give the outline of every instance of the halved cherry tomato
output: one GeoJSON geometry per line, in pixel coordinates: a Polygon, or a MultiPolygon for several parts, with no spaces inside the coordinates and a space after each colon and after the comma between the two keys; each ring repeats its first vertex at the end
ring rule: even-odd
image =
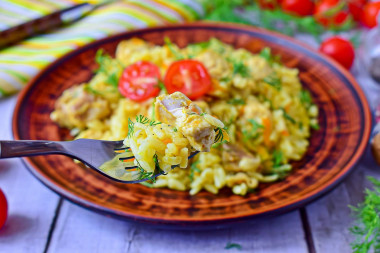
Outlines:
{"type": "Polygon", "coordinates": [[[349,41],[339,37],[335,36],[330,38],[326,40],[321,44],[320,51],[327,55],[328,55],[333,58],[345,67],[345,68],[350,69],[353,63],[355,57],[355,53],[354,48],[351,43],[349,41]]]}
{"type": "Polygon", "coordinates": [[[164,81],[166,87],[168,92],[171,93],[178,91],[182,92],[191,99],[196,99],[204,95],[211,89],[212,85],[211,79],[209,74],[207,70],[201,62],[194,60],[180,60],[172,63],[167,71],[164,81]]]}
{"type": "Polygon", "coordinates": [[[2,190],[0,188],[0,230],[3,227],[6,221],[8,212],[8,206],[6,198],[2,190]]]}
{"type": "Polygon", "coordinates": [[[362,16],[361,20],[364,25],[370,28],[372,28],[376,26],[377,24],[377,18],[379,14],[380,8],[380,1],[375,1],[377,2],[370,2],[365,5],[362,12],[362,16]]]}
{"type": "Polygon", "coordinates": [[[158,86],[158,83],[160,79],[160,72],[158,67],[154,64],[150,62],[144,61],[139,61],[125,68],[119,81],[119,90],[122,95],[132,100],[137,101],[143,101],[149,98],[157,96],[159,94],[160,90],[158,86]]]}
{"type": "Polygon", "coordinates": [[[318,22],[322,25],[326,27],[329,27],[343,25],[343,23],[347,21],[350,17],[350,15],[347,11],[337,7],[343,7],[345,6],[341,4],[340,0],[322,0],[317,2],[314,11],[314,16],[317,21],[318,22]],[[335,12],[331,12],[331,11],[335,9],[335,12]]]}
{"type": "Polygon", "coordinates": [[[313,1],[309,0],[282,0],[281,5],[282,10],[288,13],[297,15],[298,16],[305,16],[310,15],[313,13],[314,5],[313,1]]]}

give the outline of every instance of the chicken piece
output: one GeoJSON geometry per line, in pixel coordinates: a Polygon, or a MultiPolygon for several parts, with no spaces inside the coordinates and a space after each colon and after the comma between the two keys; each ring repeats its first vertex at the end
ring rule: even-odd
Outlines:
{"type": "Polygon", "coordinates": [[[224,128],[224,124],[219,120],[207,114],[202,113],[202,111],[199,106],[194,103],[183,94],[179,92],[168,95],[162,95],[157,97],[155,105],[155,116],[157,120],[167,124],[176,126],[181,133],[188,139],[192,147],[199,151],[210,151],[211,146],[215,141],[216,134],[214,129],[218,127],[224,128]]]}
{"type": "Polygon", "coordinates": [[[100,97],[90,93],[85,90],[85,85],[78,85],[70,88],[64,91],[62,95],[57,101],[55,105],[55,110],[51,114],[51,119],[56,122],[62,127],[73,128],[85,129],[88,123],[97,120],[101,120],[109,116],[111,112],[110,105],[108,101],[100,97]]]}

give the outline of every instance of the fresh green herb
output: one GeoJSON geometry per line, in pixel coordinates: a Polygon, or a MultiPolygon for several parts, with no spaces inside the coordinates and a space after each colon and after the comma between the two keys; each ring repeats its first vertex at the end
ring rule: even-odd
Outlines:
{"type": "Polygon", "coordinates": [[[262,80],[266,83],[274,87],[275,89],[280,90],[281,90],[282,86],[281,85],[281,81],[278,77],[271,75],[266,77],[262,80]]]}
{"type": "Polygon", "coordinates": [[[149,188],[154,188],[154,184],[150,183],[146,181],[141,182],[139,183],[149,188]]]}
{"type": "Polygon", "coordinates": [[[248,68],[247,69],[247,65],[246,67],[243,62],[234,61],[233,64],[233,75],[237,75],[238,74],[242,76],[243,77],[248,77],[250,76],[250,72],[248,68]]]}
{"type": "Polygon", "coordinates": [[[166,87],[163,82],[159,80],[158,83],[158,88],[166,93],[168,93],[166,87]]]}
{"type": "Polygon", "coordinates": [[[307,106],[310,106],[312,103],[312,98],[310,94],[311,93],[306,90],[301,90],[299,94],[299,95],[301,102],[307,106]]]}
{"type": "Polygon", "coordinates": [[[136,122],[143,124],[146,124],[150,122],[150,119],[146,117],[143,115],[139,115],[137,116],[136,117],[136,122]]]}
{"type": "Polygon", "coordinates": [[[102,93],[94,89],[89,85],[85,85],[84,90],[88,92],[93,93],[95,95],[101,95],[102,93]]]}
{"type": "Polygon", "coordinates": [[[296,124],[297,123],[295,119],[290,116],[285,110],[286,109],[282,108],[280,109],[283,111],[283,115],[285,119],[289,121],[293,124],[296,124]]]}
{"type": "Polygon", "coordinates": [[[231,77],[224,77],[219,80],[222,82],[227,82],[231,81],[231,77]]]}
{"type": "Polygon", "coordinates": [[[200,114],[200,116],[204,116],[206,113],[205,114],[204,112],[200,114]]]}
{"type": "Polygon", "coordinates": [[[364,202],[360,204],[356,207],[350,206],[356,217],[356,225],[350,228],[350,232],[356,236],[355,241],[351,245],[354,253],[380,252],[380,181],[372,177],[367,178],[372,182],[373,186],[373,190],[367,189],[365,191],[365,195],[364,202]]]}
{"type": "Polygon", "coordinates": [[[164,37],[164,41],[165,43],[168,47],[172,54],[175,56],[176,60],[181,60],[185,58],[174,46],[174,45],[168,37],[164,37]]]}
{"type": "Polygon", "coordinates": [[[139,164],[138,168],[140,171],[138,180],[150,179],[153,180],[154,178],[153,179],[154,172],[146,172],[139,164]]]}
{"type": "Polygon", "coordinates": [[[215,142],[212,146],[212,148],[220,149],[220,147],[224,144],[228,143],[228,141],[227,140],[223,140],[223,141],[216,143],[215,142]]]}
{"type": "Polygon", "coordinates": [[[310,123],[310,127],[315,130],[319,130],[320,128],[319,124],[317,123],[310,123]]]}
{"type": "Polygon", "coordinates": [[[175,132],[177,132],[178,131],[176,127],[174,127],[173,130],[175,132]]]}
{"type": "Polygon", "coordinates": [[[227,243],[227,246],[226,244],[225,249],[227,249],[227,250],[235,248],[235,249],[240,250],[242,249],[242,246],[240,244],[234,243],[227,243]]]}
{"type": "Polygon", "coordinates": [[[139,115],[137,116],[136,117],[136,122],[143,124],[150,124],[148,125],[153,126],[161,124],[161,122],[156,122],[158,121],[151,120],[143,115],[139,115]]]}
{"type": "Polygon", "coordinates": [[[245,105],[245,101],[242,99],[236,98],[234,98],[227,101],[228,104],[237,105],[245,105]]]}
{"type": "Polygon", "coordinates": [[[260,52],[259,55],[268,61],[268,62],[272,60],[272,58],[271,49],[268,47],[263,48],[260,52]]]}
{"type": "Polygon", "coordinates": [[[252,119],[248,119],[248,122],[250,122],[252,126],[252,129],[248,131],[249,130],[243,130],[242,133],[244,137],[244,140],[255,139],[259,137],[260,133],[258,131],[261,127],[261,129],[265,127],[264,126],[258,123],[256,120],[252,119]]]}
{"type": "Polygon", "coordinates": [[[191,181],[195,180],[194,179],[194,174],[195,172],[199,173],[201,172],[199,168],[197,166],[199,163],[199,161],[196,161],[192,163],[190,167],[190,174],[189,176],[191,181]]]}
{"type": "Polygon", "coordinates": [[[134,123],[129,117],[128,120],[128,133],[127,138],[131,138],[134,132],[134,123]]]}
{"type": "Polygon", "coordinates": [[[151,112],[152,117],[152,121],[155,121],[155,101],[153,101],[152,104],[152,114],[151,112]]]}
{"type": "Polygon", "coordinates": [[[117,74],[115,73],[113,73],[109,75],[106,80],[106,83],[110,84],[114,87],[117,88],[118,86],[119,78],[117,74]]]}
{"type": "Polygon", "coordinates": [[[281,150],[274,150],[273,155],[272,153],[273,168],[275,168],[281,166],[282,163],[284,158],[283,153],[281,150]]]}
{"type": "Polygon", "coordinates": [[[224,140],[224,135],[223,130],[226,130],[226,128],[223,128],[223,129],[219,127],[218,127],[214,129],[215,133],[216,131],[215,142],[220,142],[224,140]]]}

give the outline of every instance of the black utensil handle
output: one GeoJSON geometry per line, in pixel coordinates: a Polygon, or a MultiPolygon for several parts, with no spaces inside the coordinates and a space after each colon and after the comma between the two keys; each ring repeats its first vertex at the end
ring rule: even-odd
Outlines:
{"type": "Polygon", "coordinates": [[[0,32],[0,49],[8,46],[17,42],[21,41],[26,38],[39,34],[58,27],[71,21],[75,21],[75,19],[82,15],[81,13],[77,14],[76,10],[82,9],[84,7],[91,7],[91,5],[87,3],[83,3],[58,11],[36,19],[30,21],[8,29],[0,32]],[[62,18],[66,16],[65,15],[70,17],[68,18],[62,18]],[[71,13],[75,15],[66,15],[71,13]]]}
{"type": "Polygon", "coordinates": [[[0,159],[3,158],[21,157],[26,156],[31,156],[51,154],[62,154],[64,149],[62,147],[59,142],[45,141],[39,141],[28,140],[24,141],[0,141],[0,159]]]}

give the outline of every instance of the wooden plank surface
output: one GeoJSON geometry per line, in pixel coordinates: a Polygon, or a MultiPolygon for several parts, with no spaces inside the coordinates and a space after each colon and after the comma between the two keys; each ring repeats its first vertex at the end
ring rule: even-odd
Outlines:
{"type": "MultiPolygon", "coordinates": [[[[8,159],[6,160],[0,160],[0,187],[5,193],[8,199],[9,213],[8,219],[4,228],[0,230],[0,252],[8,253],[39,252],[43,253],[59,197],[45,187],[29,173],[20,159],[8,159]]],[[[1,116],[0,131],[0,140],[8,140],[12,139],[11,124],[11,119],[16,98],[16,96],[8,99],[4,99],[0,101],[0,112],[1,116]]]]}
{"type": "Polygon", "coordinates": [[[294,253],[304,253],[308,252],[298,211],[275,217],[265,219],[233,228],[227,229],[204,231],[174,231],[159,229],[145,225],[139,225],[103,216],[89,211],[68,202],[64,200],[48,251],[49,253],[78,252],[146,252],[164,253],[211,252],[223,252],[225,247],[228,242],[240,244],[242,248],[241,252],[269,253],[273,252],[294,253]]]}

